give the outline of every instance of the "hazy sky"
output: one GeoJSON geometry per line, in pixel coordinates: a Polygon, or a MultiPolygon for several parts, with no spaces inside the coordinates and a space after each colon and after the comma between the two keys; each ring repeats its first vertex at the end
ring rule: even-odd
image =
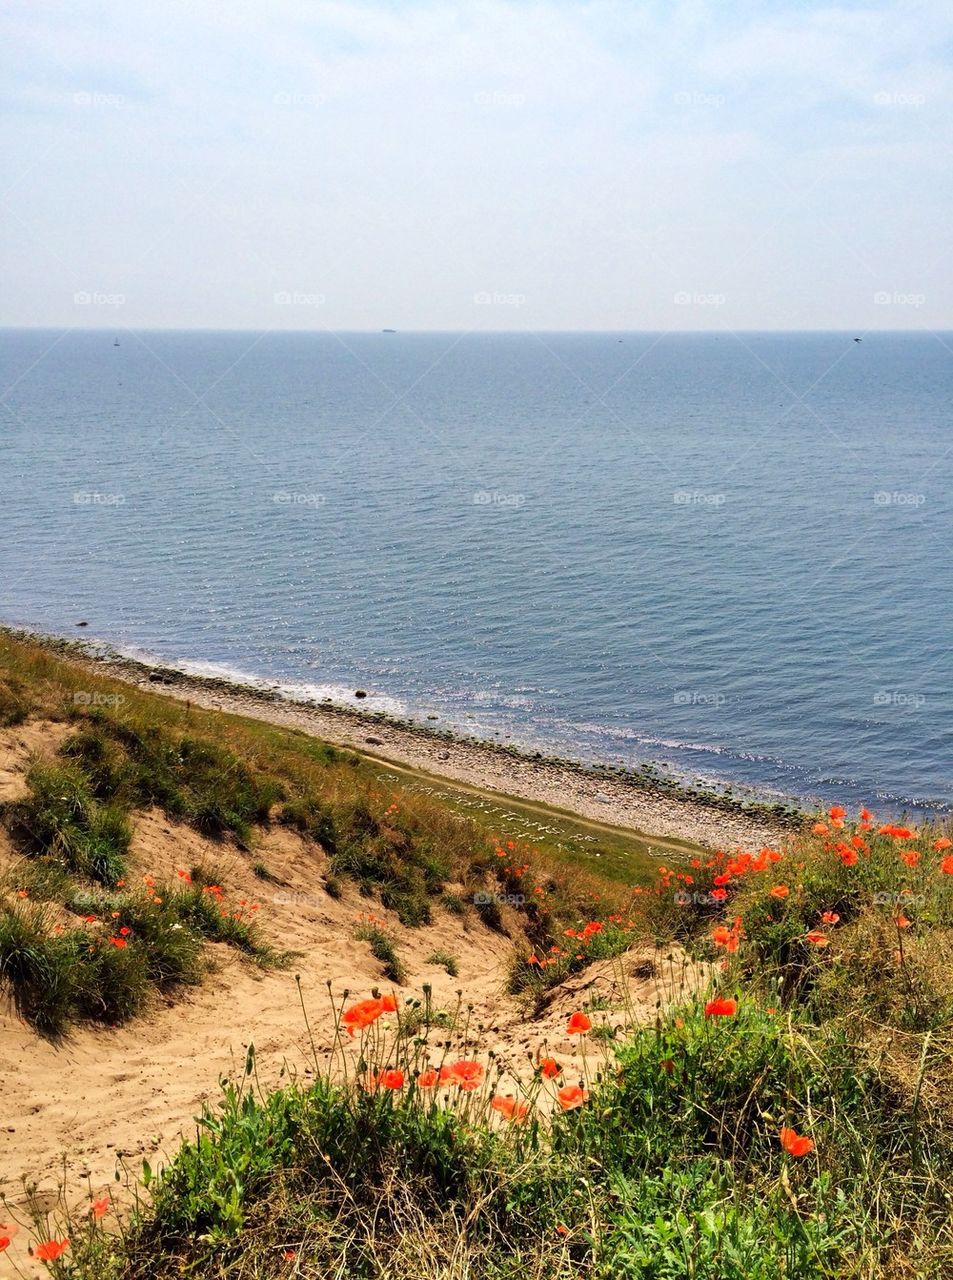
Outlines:
{"type": "Polygon", "coordinates": [[[370,329],[953,328],[953,4],[945,0],[826,4],[718,2],[361,2],[202,0],[7,0],[0,30],[4,59],[2,321],[6,325],[370,329]]]}

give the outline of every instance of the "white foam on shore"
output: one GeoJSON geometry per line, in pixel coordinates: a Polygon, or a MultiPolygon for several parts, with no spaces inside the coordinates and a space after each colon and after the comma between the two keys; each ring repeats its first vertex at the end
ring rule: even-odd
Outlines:
{"type": "Polygon", "coordinates": [[[273,692],[290,701],[312,702],[318,704],[329,701],[336,705],[352,707],[366,711],[383,712],[396,718],[406,718],[409,714],[406,704],[395,697],[368,689],[365,698],[357,698],[355,688],[341,684],[283,681],[252,674],[232,665],[203,660],[176,660],[161,658],[149,651],[132,647],[126,647],[116,650],[121,656],[162,669],[178,671],[185,675],[219,680],[251,690],[273,692]]]}

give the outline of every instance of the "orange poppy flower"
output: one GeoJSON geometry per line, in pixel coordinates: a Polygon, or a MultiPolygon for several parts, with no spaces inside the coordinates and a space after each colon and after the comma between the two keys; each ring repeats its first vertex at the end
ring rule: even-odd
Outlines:
{"type": "Polygon", "coordinates": [[[381,1004],[382,1012],[388,1013],[397,1011],[398,1005],[396,997],[392,994],[385,994],[381,999],[381,1004]]]}
{"type": "Polygon", "coordinates": [[[355,1030],[362,1030],[369,1026],[379,1018],[384,1011],[384,1005],[383,1000],[370,998],[358,1002],[343,1012],[341,1020],[349,1035],[353,1037],[355,1030]]]}
{"type": "Polygon", "coordinates": [[[775,886],[769,891],[771,896],[780,899],[786,898],[789,894],[790,891],[787,885],[780,884],[775,886]]]}
{"type": "Polygon", "coordinates": [[[439,1078],[437,1071],[430,1069],[420,1073],[417,1077],[417,1087],[423,1089],[428,1089],[437,1085],[439,1078]]]}
{"type": "Polygon", "coordinates": [[[737,1008],[737,1000],[730,998],[717,998],[705,1003],[704,1012],[706,1017],[723,1016],[732,1016],[736,1014],[737,1008]]]}
{"type": "Polygon", "coordinates": [[[441,1068],[440,1076],[441,1082],[448,1082],[458,1085],[462,1091],[472,1091],[478,1088],[485,1078],[485,1068],[479,1063],[472,1060],[461,1060],[453,1064],[441,1068]]]}
{"type": "Polygon", "coordinates": [[[953,847],[953,841],[948,837],[939,837],[933,844],[933,849],[939,851],[953,847]]]}
{"type": "Polygon", "coordinates": [[[846,815],[846,809],[841,806],[832,806],[828,811],[830,819],[843,819],[846,815]]]}
{"type": "Polygon", "coordinates": [[[545,1077],[550,1079],[560,1074],[562,1069],[555,1059],[547,1057],[542,1059],[539,1065],[540,1073],[545,1077]]]}
{"type": "Polygon", "coordinates": [[[900,852],[900,859],[909,867],[915,867],[919,861],[919,853],[914,850],[905,850],[900,852]]]}
{"type": "Polygon", "coordinates": [[[805,939],[820,949],[829,945],[829,940],[825,934],[820,929],[814,929],[805,934],[805,939]]]}
{"type": "Polygon", "coordinates": [[[802,1157],[814,1149],[815,1144],[809,1137],[797,1134],[793,1128],[782,1127],[779,1133],[779,1139],[784,1150],[789,1154],[798,1158],[802,1157]]]}
{"type": "Polygon", "coordinates": [[[528,1105],[525,1101],[517,1100],[510,1096],[503,1096],[497,1095],[491,1099],[490,1105],[492,1109],[496,1111],[512,1122],[520,1122],[526,1119],[529,1109],[528,1105]]]}
{"type": "Polygon", "coordinates": [[[828,834],[828,829],[827,825],[821,822],[817,822],[812,827],[812,833],[819,835],[824,835],[828,834]]]}
{"type": "Polygon", "coordinates": [[[557,1091],[557,1101],[563,1111],[569,1111],[582,1106],[587,1099],[588,1095],[580,1085],[567,1085],[557,1091]]]}
{"type": "Polygon", "coordinates": [[[821,922],[827,925],[835,925],[839,922],[840,918],[838,913],[830,911],[826,911],[821,914],[821,922]]]}
{"type": "Polygon", "coordinates": [[[33,1251],[35,1257],[42,1261],[55,1261],[64,1253],[68,1246],[69,1242],[68,1238],[64,1237],[61,1241],[52,1240],[38,1244],[33,1251]]]}
{"type": "Polygon", "coordinates": [[[912,922],[907,918],[903,912],[900,912],[895,919],[895,923],[898,928],[904,929],[910,927],[912,922]]]}
{"type": "Polygon", "coordinates": [[[18,1224],[11,1222],[2,1222],[0,1225],[0,1252],[5,1251],[9,1246],[19,1230],[18,1224]]]}
{"type": "Polygon", "coordinates": [[[90,1212],[96,1220],[100,1219],[108,1212],[110,1203],[108,1195],[106,1195],[91,1201],[90,1212]]]}
{"type": "Polygon", "coordinates": [[[941,861],[940,868],[941,872],[945,874],[953,875],[953,855],[948,855],[941,861]]]}
{"type": "Polygon", "coordinates": [[[844,866],[853,866],[857,864],[858,860],[858,855],[856,850],[845,847],[839,854],[839,855],[844,866]]]}
{"type": "Polygon", "coordinates": [[[402,1088],[404,1084],[404,1076],[402,1071],[398,1069],[385,1069],[371,1076],[370,1079],[372,1085],[392,1090],[396,1090],[402,1088]]]}
{"type": "Polygon", "coordinates": [[[592,1025],[591,1021],[584,1013],[577,1011],[570,1016],[567,1026],[567,1034],[583,1034],[589,1031],[592,1025]]]}
{"type": "Polygon", "coordinates": [[[109,937],[109,943],[118,949],[122,949],[126,947],[127,943],[125,938],[119,937],[109,937]]]}

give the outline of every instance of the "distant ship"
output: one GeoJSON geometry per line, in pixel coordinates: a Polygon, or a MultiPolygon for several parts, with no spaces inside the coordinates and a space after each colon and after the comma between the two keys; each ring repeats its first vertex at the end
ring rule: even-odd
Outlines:
{"type": "Polygon", "coordinates": [[[114,341],[114,347],[119,347],[120,345],[118,338],[117,337],[114,341]]]}
{"type": "Polygon", "coordinates": [[[391,328],[386,328],[382,330],[382,333],[396,333],[396,330],[391,328]]]}

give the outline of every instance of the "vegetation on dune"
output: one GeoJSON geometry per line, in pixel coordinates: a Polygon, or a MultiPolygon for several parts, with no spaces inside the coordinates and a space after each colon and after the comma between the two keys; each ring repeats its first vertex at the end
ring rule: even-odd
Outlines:
{"type": "MultiPolygon", "coordinates": [[[[258,1280],[330,1274],[376,1280],[397,1276],[617,1280],[805,1280],[819,1276],[873,1280],[935,1280],[953,1265],[953,1099],[949,1087],[953,1018],[948,939],[953,926],[953,841],[938,832],[874,823],[869,814],[850,825],[837,807],[807,840],[786,850],[714,854],[684,872],[663,868],[641,906],[667,920],[670,904],[683,913],[679,929],[699,959],[715,964],[710,989],[695,997],[686,989],[647,1026],[610,1027],[618,1013],[604,996],[566,1016],[565,1035],[579,1041],[580,1055],[553,1057],[542,1043],[527,1070],[509,1069],[486,1047],[464,1006],[450,1012],[393,993],[331,1006],[338,1042],[359,1045],[358,1060],[339,1053],[334,1074],[263,1096],[254,1088],[253,1052],[241,1084],[229,1087],[167,1170],[145,1173],[152,1194],[120,1238],[104,1234],[92,1213],[54,1266],[79,1280],[167,1280],[187,1274],[209,1280],[240,1275],[258,1280]]],[[[567,942],[591,946],[614,922],[593,917],[567,942]]],[[[41,1230],[56,1242],[66,1227],[45,1219],[41,1230]]],[[[503,844],[505,866],[520,868],[503,844]]]]}

